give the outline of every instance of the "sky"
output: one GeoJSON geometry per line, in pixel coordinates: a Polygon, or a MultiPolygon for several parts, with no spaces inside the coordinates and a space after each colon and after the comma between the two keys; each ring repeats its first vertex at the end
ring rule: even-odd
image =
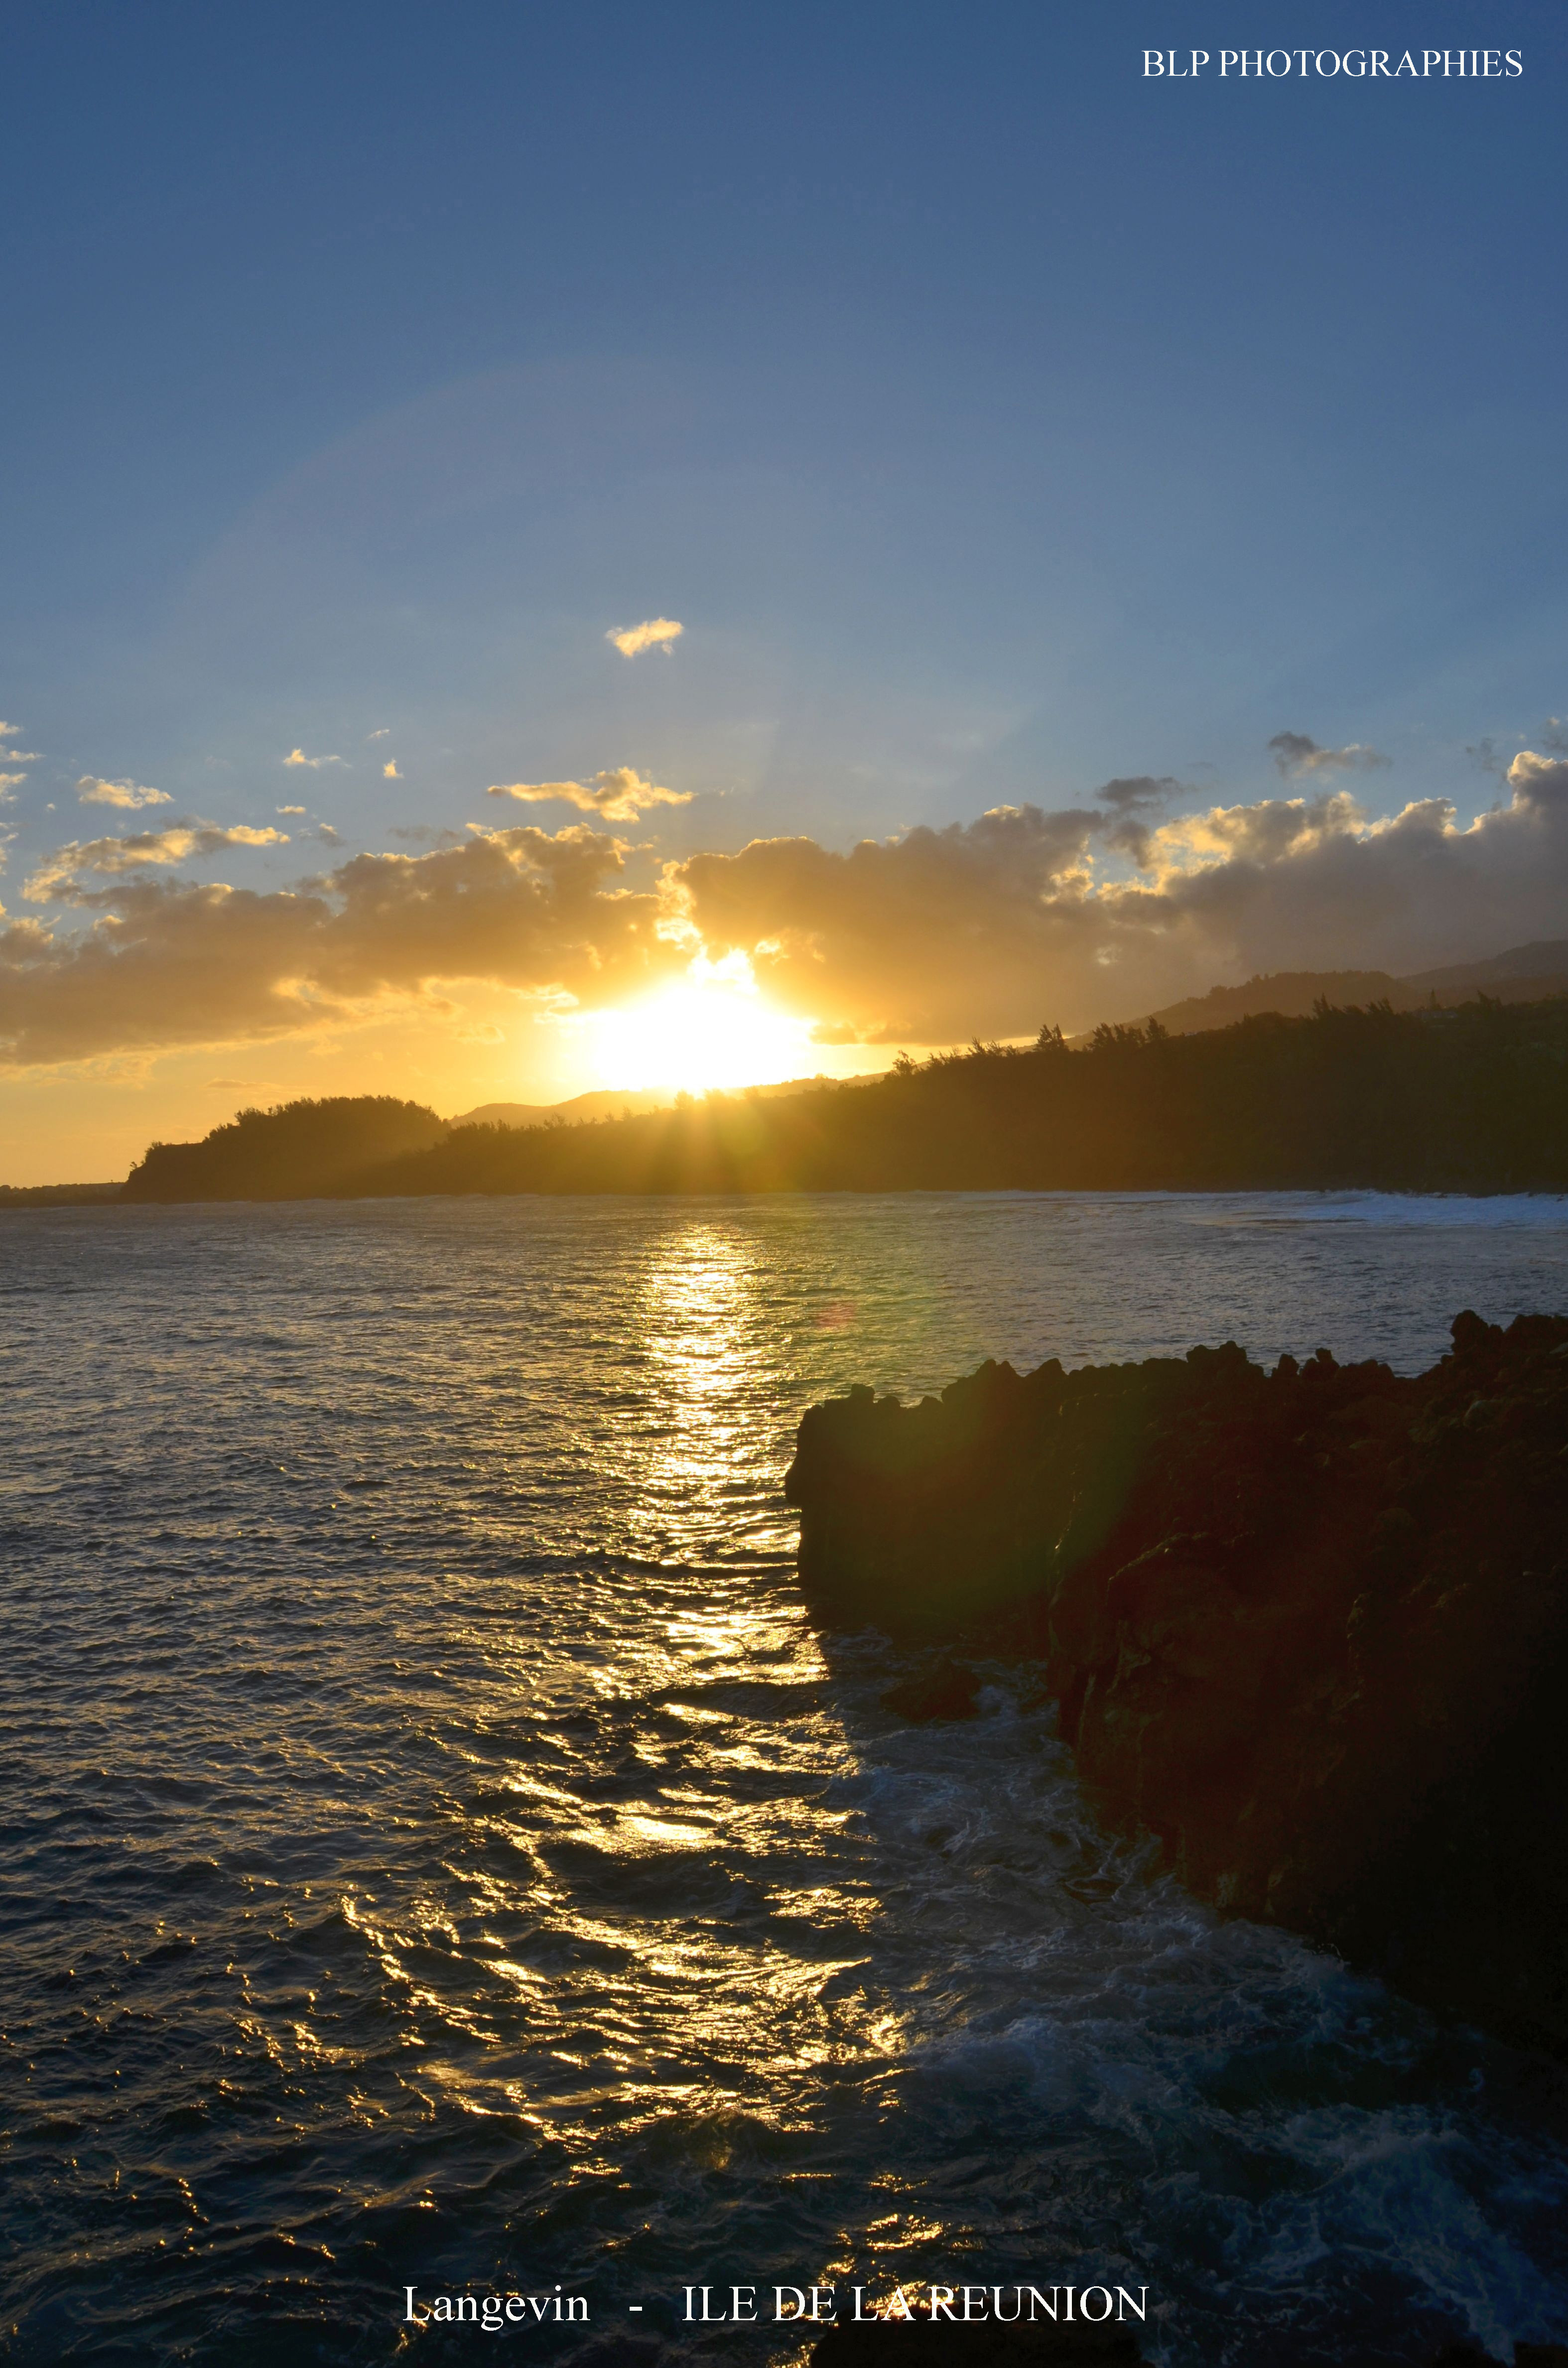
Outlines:
{"type": "Polygon", "coordinates": [[[1568,234],[1568,19],[1545,6],[1248,6],[1245,40],[1290,70],[1219,74],[1227,15],[1207,0],[1125,5],[540,6],[18,6],[5,7],[0,518],[0,1183],[121,1176],[145,1147],[299,1093],[398,1092],[450,1114],[495,1099],[551,1102],[590,1087],[855,1072],[954,1042],[1085,1027],[1275,968],[1426,968],[1568,933],[1568,324],[1560,295],[1568,234]],[[1454,73],[1488,46],[1522,72],[1454,73]],[[1379,49],[1389,74],[1317,70],[1379,49]]]}

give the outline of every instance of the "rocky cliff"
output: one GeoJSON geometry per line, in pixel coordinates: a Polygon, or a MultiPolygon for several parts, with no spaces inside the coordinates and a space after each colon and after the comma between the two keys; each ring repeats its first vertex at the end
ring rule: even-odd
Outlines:
{"type": "Polygon", "coordinates": [[[1523,1316],[1505,1331],[1466,1313],[1454,1321],[1452,1352],[1419,1377],[1319,1355],[1265,1372],[1233,1345],[1139,1364],[1067,1372],[1054,1360],[1027,1376],[994,1363],[914,1407],[861,1389],[806,1414],[786,1490],[801,1513],[801,1582],[820,1622],[1040,1656],[1083,1777],[1114,1827],[1153,1833],[1179,1877],[1216,1906],[1297,1929],[1420,1996],[1522,2043],[1568,2052],[1568,1318],[1523,1316]]]}

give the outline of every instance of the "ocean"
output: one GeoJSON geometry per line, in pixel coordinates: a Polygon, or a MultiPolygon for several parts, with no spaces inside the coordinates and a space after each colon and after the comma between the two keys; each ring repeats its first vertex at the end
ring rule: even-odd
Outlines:
{"type": "Polygon", "coordinates": [[[1172,2368],[1426,2361],[1460,2336],[1493,2353],[1568,2332],[1568,2106],[1540,2066],[1433,2018],[1286,1933],[1219,1918],[1094,1825],[1034,1669],[995,1667],[971,1722],[909,1725],[881,1701],[908,1664],[878,1636],[818,1637],[803,1617],[780,1483],[804,1406],[857,1381],[917,1396],[991,1357],[1104,1362],[1235,1338],[1263,1359],[1320,1347],[1416,1371],[1443,1351],[1452,1314],[1568,1309],[1568,1201],[1545,1199],[1023,1194],[639,1201],[494,1199],[0,1213],[5,1372],[0,1498],[6,1841],[0,1925],[6,2152],[0,2356],[21,2362],[354,2362],[441,2357],[476,2334],[409,2322],[439,2293],[532,2293],[546,2314],[503,2342],[648,2362],[662,2340],[711,2361],[796,2358],[800,2326],[685,2323],[685,2289],[826,2285],[880,2299],[899,2283],[1122,2287],[1144,2298],[1144,2351],[1172,2368]],[[556,2288],[589,2318],[555,2321],[556,2288]]]}

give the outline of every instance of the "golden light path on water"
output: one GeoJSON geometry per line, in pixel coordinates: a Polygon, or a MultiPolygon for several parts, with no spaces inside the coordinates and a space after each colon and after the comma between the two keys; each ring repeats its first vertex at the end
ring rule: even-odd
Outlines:
{"type": "MultiPolygon", "coordinates": [[[[564,2283],[593,2295],[596,2327],[676,2334],[657,2312],[685,2279],[1131,2278],[1163,2298],[1151,2353],[1172,2368],[1252,2368],[1264,2326],[1274,2368],[1308,2368],[1371,2332],[1389,2362],[1426,2362],[1448,2337],[1549,2333],[1568,2313],[1561,2216],[1568,2149],[1511,2102],[1495,2057],[1279,1934],[1216,1922],[1102,1835],[1075,1786],[1035,1671],[988,1668],[973,1720],[914,1725],[882,1700],[911,1664],[877,1637],[813,1634],[798,1594],[781,1477],[803,1406],[858,1380],[918,1395],[991,1354],[1103,1361],[1233,1335],[1266,1358],[1318,1344],[1427,1362],[1460,1303],[1494,1316],[1568,1299],[1568,1212],[1527,1202],[1415,1212],[1381,1200],[844,1199],[812,1201],[460,1201],[256,1209],[32,1212],[6,1218],[5,1417],[29,1443],[0,1468],[0,1522],[11,1580],[0,1727],[28,1753],[0,1891],[0,2051],[18,2079],[0,2304],[41,2359],[69,2356],[83,2332],[156,2368],[218,2358],[385,2360],[402,2285],[564,2283]]],[[[784,2346],[712,2332],[708,2357],[783,2358],[784,2346]]]]}
{"type": "MultiPolygon", "coordinates": [[[[701,1781],[659,1784],[656,1812],[636,1800],[586,1802],[520,1764],[489,1785],[512,1796],[513,1815],[486,1811],[475,1832],[535,1861],[531,1879],[491,1889],[498,1908],[551,1922],[596,1949],[624,1955],[624,1971],[596,2003],[594,2034],[563,2034],[550,2053],[561,2085],[542,2093],[536,2064],[526,2082],[494,2070],[437,2073],[453,2102],[471,2112],[515,2111],[573,2148],[579,2176],[614,2175],[624,2140],[676,2105],[712,2116],[734,2106],[778,2130],[812,2124],[802,2077],[828,2064],[875,2067],[897,2057],[905,2017],[842,1979],[868,1963],[863,1938],[877,1908],[865,1886],[793,1877],[855,1814],[824,1804],[821,1779],[853,1772],[855,1756],[839,1720],[820,1711],[804,1735],[810,1758],[733,1714],[682,1698],[683,1689],[765,1683],[819,1688],[828,1671],[797,1603],[756,1599],[755,1554],[777,1555],[790,1543],[781,1508],[757,1492],[756,1401],[771,1378],[777,1320],[768,1261],[727,1231],[691,1223],[661,1247],[641,1274],[637,1326],[647,1364],[648,1419],[625,1427],[611,1452],[619,1483],[649,1516],[647,1536],[629,1542],[685,1579],[713,1544],[715,1508],[725,1508],[726,1563],[708,1566],[699,1600],[685,1588],[663,1615],[619,1640],[615,1658],[572,1670],[567,1679],[601,1705],[653,1701],[691,1733],[701,1781]],[[744,1942],[688,1930],[660,1903],[661,1873],[676,1885],[690,1856],[778,1868],[765,1894],[768,1918],[801,1934],[836,1928],[849,1947],[803,1958],[766,1928],[744,1942]],[[620,1868],[646,1871],[651,1903],[643,1913],[585,1917],[533,1850],[540,1833],[620,1868]],[[702,2061],[702,2078],[682,2078],[671,2062],[672,2046],[702,2061]],[[805,1766],[814,1782],[804,1796],[792,1789],[805,1766]]],[[[530,1968],[497,1954],[487,1970],[511,1984],[518,2009],[561,2012],[551,1985],[530,1968]]],[[[418,1990],[388,1935],[377,1934],[384,1969],[428,2008],[441,2001],[418,1990]]],[[[483,2020],[448,2002],[440,2010],[481,2037],[483,2020]]],[[[709,2167],[721,2169],[727,2149],[708,2145],[709,2167]]],[[[661,1770],[663,1759],[637,1757],[640,1773],[661,1770]]],[[[498,2026],[488,2034],[496,2056],[506,2044],[498,2026]]]]}

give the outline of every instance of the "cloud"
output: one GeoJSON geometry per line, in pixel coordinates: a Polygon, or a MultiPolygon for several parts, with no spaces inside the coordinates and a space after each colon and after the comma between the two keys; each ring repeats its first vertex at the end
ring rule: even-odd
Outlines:
{"type": "Polygon", "coordinates": [[[1568,803],[1568,751],[1559,754],[1555,749],[1549,756],[1524,750],[1511,763],[1506,778],[1517,802],[1522,801],[1540,811],[1557,813],[1568,803]]]}
{"type": "Polygon", "coordinates": [[[659,647],[668,652],[673,648],[674,642],[683,634],[684,627],[679,621],[662,617],[644,621],[633,627],[611,631],[605,636],[623,655],[630,658],[651,647],[659,647]]]}
{"type": "Polygon", "coordinates": [[[417,852],[358,855],[295,890],[261,893],[152,875],[174,852],[175,829],[59,851],[61,880],[76,912],[72,925],[0,924],[0,1040],[15,1064],[259,1039],[394,1011],[437,1010],[443,985],[468,981],[596,1008],[618,1004],[684,972],[693,952],[745,955],[771,1004],[812,1021],[821,1041],[936,1045],[1136,1016],[1223,980],[1287,969],[1381,968],[1405,973],[1562,934],[1568,904],[1568,757],[1537,748],[1514,758],[1502,803],[1466,825],[1444,799],[1419,799],[1389,819],[1368,820],[1344,787],[1185,812],[1158,779],[1055,813],[1027,803],[837,851],[802,836],[668,862],[653,888],[628,887],[624,842],[582,822],[554,833],[524,824],[417,852]],[[1097,880],[1089,857],[1130,815],[1148,829],[1150,863],[1137,880],[1097,880]]]}
{"type": "Polygon", "coordinates": [[[711,956],[744,951],[762,986],[790,1008],[871,1042],[953,1042],[972,1034],[1028,1026],[1014,1010],[1044,1006],[1042,970],[1062,930],[1058,911],[1069,914],[1075,942],[1090,890],[1087,851],[1101,817],[1085,809],[1051,814],[1027,804],[994,809],[970,824],[912,829],[892,842],[865,840],[842,856],[807,838],[755,841],[735,855],[700,854],[670,868],[666,877],[711,956]]]}
{"type": "Polygon", "coordinates": [[[92,776],[82,776],[75,784],[78,803],[128,810],[171,803],[173,800],[168,793],[128,780],[112,780],[92,776]]]}
{"type": "MultiPolygon", "coordinates": [[[[1500,751],[1494,735],[1487,735],[1466,746],[1465,752],[1483,771],[1501,776],[1508,775],[1509,764],[1500,751]]],[[[1539,749],[1559,757],[1568,756],[1568,719],[1553,715],[1548,717],[1536,737],[1539,749]]]]}
{"type": "Polygon", "coordinates": [[[1355,743],[1340,748],[1321,748],[1309,735],[1285,731],[1273,736],[1267,744],[1278,770],[1288,779],[1344,770],[1367,769],[1387,767],[1391,760],[1371,747],[1355,743]]]}
{"type": "MultiPolygon", "coordinates": [[[[0,748],[0,757],[10,763],[28,763],[38,761],[40,752],[23,750],[19,748],[0,748]]],[[[0,720],[0,742],[17,737],[22,727],[0,720]]]]}
{"type": "Polygon", "coordinates": [[[1102,785],[1095,793],[1096,798],[1119,814],[1136,811],[1145,811],[1161,805],[1181,791],[1182,785],[1173,777],[1139,776],[1114,779],[1102,785]]]}
{"type": "Polygon", "coordinates": [[[391,734],[391,727],[381,727],[367,734],[367,744],[373,743],[391,734]]]}
{"type": "Polygon", "coordinates": [[[388,760],[383,767],[383,778],[390,780],[396,780],[402,778],[397,765],[394,760],[388,760]]]}
{"type": "Polygon", "coordinates": [[[274,809],[280,816],[304,816],[308,808],[300,804],[284,804],[274,809]]]}
{"type": "Polygon", "coordinates": [[[1096,885],[1084,860],[1104,820],[1098,814],[1006,807],[972,823],[833,853],[809,839],[756,841],[734,855],[701,854],[669,868],[666,877],[710,957],[744,951],[763,989],[786,1008],[871,1042],[940,1043],[1029,1032],[1047,1018],[1074,1029],[1148,1010],[1222,980],[1291,968],[1385,968],[1399,973],[1562,934],[1568,903],[1568,760],[1525,751],[1509,770],[1510,803],[1462,826],[1446,800],[1419,800],[1391,819],[1369,822],[1345,791],[1181,814],[1151,832],[1153,879],[1096,885]]]}
{"type": "Polygon", "coordinates": [[[492,785],[485,794],[528,803],[565,803],[611,822],[632,822],[642,812],[662,804],[677,805],[689,803],[693,793],[677,791],[656,785],[640,777],[633,768],[622,767],[596,774],[591,784],[565,781],[528,784],[492,785]]]}
{"type": "Polygon", "coordinates": [[[1148,862],[1173,875],[1188,871],[1194,861],[1219,855],[1246,862],[1268,864],[1330,834],[1348,831],[1363,820],[1361,811],[1347,791],[1324,792],[1315,799],[1268,800],[1179,817],[1151,835],[1148,862]]]}
{"type": "Polygon", "coordinates": [[[28,920],[0,928],[0,1042],[14,1064],[68,1062],[105,1053],[256,1040],[432,1001],[438,983],[477,979],[519,990],[615,1002],[683,973],[691,951],[662,933],[666,910],[658,894],[623,886],[624,851],[618,841],[577,824],[552,836],[532,825],[474,833],[460,845],[419,855],[357,855],[309,889],[264,893],[131,874],[80,900],[97,913],[92,927],[73,935],[28,920]]]}
{"type": "Polygon", "coordinates": [[[325,767],[345,765],[347,761],[337,755],[308,756],[297,746],[281,761],[286,767],[319,769],[325,767]]]}
{"type": "Polygon", "coordinates": [[[23,784],[27,777],[21,772],[0,772],[0,803],[9,802],[16,788],[23,784]]]}
{"type": "Polygon", "coordinates": [[[226,826],[196,822],[85,842],[72,842],[46,856],[22,892],[29,902],[86,901],[81,883],[85,875],[114,877],[146,866],[171,863],[237,848],[256,848],[288,843],[288,835],[270,827],[226,826]]]}
{"type": "Polygon", "coordinates": [[[1114,819],[1100,834],[1107,848],[1129,857],[1141,869],[1147,869],[1151,859],[1152,831],[1147,816],[1181,793],[1183,785],[1172,777],[1138,776],[1112,779],[1094,793],[1110,810],[1114,819]]]}

